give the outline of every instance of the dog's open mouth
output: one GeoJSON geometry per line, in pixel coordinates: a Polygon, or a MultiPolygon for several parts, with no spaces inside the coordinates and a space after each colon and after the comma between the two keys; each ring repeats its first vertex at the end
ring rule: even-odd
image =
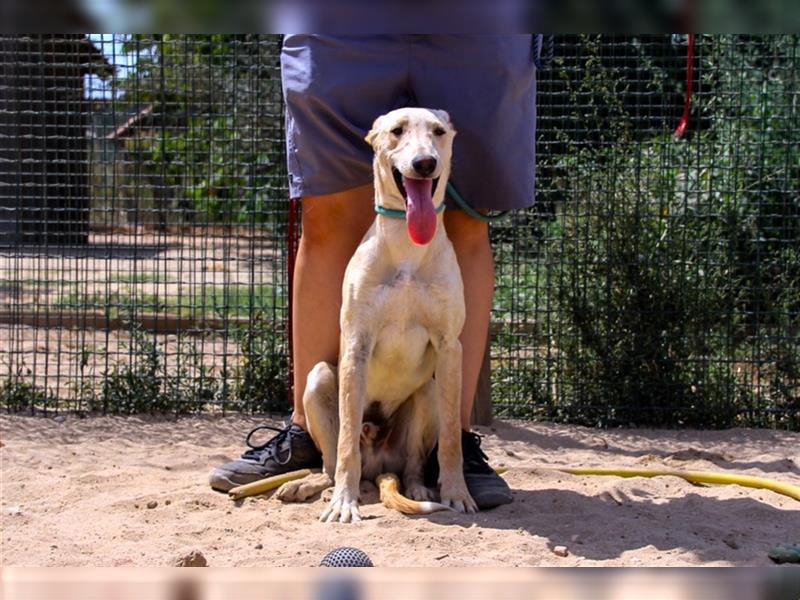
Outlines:
{"type": "MultiPolygon", "coordinates": [[[[408,201],[408,196],[406,188],[404,182],[405,177],[401,174],[399,170],[393,167],[392,169],[394,180],[399,191],[405,200],[407,205],[408,201]]],[[[432,189],[431,193],[435,194],[440,179],[441,178],[437,177],[430,180],[434,183],[432,183],[432,189]]],[[[415,181],[421,181],[419,180],[412,180],[415,181]]]]}
{"type": "Polygon", "coordinates": [[[438,177],[434,179],[417,179],[404,176],[394,167],[393,174],[396,185],[406,203],[406,220],[409,238],[415,243],[421,245],[429,243],[434,237],[436,230],[436,212],[433,202],[433,197],[439,181],[438,177]]]}

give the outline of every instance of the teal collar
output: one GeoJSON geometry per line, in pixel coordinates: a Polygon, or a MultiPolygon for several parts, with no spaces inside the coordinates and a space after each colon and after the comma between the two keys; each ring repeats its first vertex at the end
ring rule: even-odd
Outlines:
{"type": "MultiPolygon", "coordinates": [[[[382,206],[376,204],[374,208],[376,213],[385,216],[392,218],[399,219],[405,219],[406,214],[406,210],[394,209],[386,208],[382,206]]],[[[437,214],[441,212],[445,209],[445,202],[443,201],[436,209],[437,214]]]]}

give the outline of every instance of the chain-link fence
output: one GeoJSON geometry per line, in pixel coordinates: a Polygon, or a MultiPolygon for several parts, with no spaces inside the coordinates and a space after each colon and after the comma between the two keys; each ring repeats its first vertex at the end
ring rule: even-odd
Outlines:
{"type": "MultiPolygon", "coordinates": [[[[596,424],[745,425],[800,427],[800,133],[799,36],[695,36],[689,128],[680,140],[672,135],[685,109],[688,36],[557,36],[553,64],[539,72],[537,205],[491,226],[498,272],[491,347],[492,395],[496,414],[596,424]]],[[[0,285],[1,402],[11,410],[73,409],[109,412],[288,409],[287,262],[291,226],[285,175],[277,36],[88,36],[4,36],[0,42],[0,285]]]]}

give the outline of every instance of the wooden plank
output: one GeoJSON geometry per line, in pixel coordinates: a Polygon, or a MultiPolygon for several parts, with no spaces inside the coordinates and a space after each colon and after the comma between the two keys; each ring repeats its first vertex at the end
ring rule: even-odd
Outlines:
{"type": "MultiPolygon", "coordinates": [[[[126,320],[117,316],[109,316],[100,311],[76,311],[43,308],[39,310],[0,310],[0,324],[23,325],[40,328],[88,329],[109,330],[128,330],[130,327],[126,320]]],[[[213,331],[223,333],[234,327],[247,328],[251,322],[247,317],[231,317],[224,319],[214,317],[200,316],[193,317],[170,314],[159,314],[143,313],[136,316],[135,321],[143,330],[166,334],[174,334],[213,331]]]]}

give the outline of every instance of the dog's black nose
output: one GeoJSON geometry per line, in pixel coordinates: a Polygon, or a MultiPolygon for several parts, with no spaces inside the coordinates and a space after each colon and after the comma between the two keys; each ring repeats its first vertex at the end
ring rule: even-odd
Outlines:
{"type": "Polygon", "coordinates": [[[434,157],[428,156],[416,157],[412,162],[412,166],[417,173],[423,177],[429,177],[434,171],[437,165],[437,161],[434,157]]]}

